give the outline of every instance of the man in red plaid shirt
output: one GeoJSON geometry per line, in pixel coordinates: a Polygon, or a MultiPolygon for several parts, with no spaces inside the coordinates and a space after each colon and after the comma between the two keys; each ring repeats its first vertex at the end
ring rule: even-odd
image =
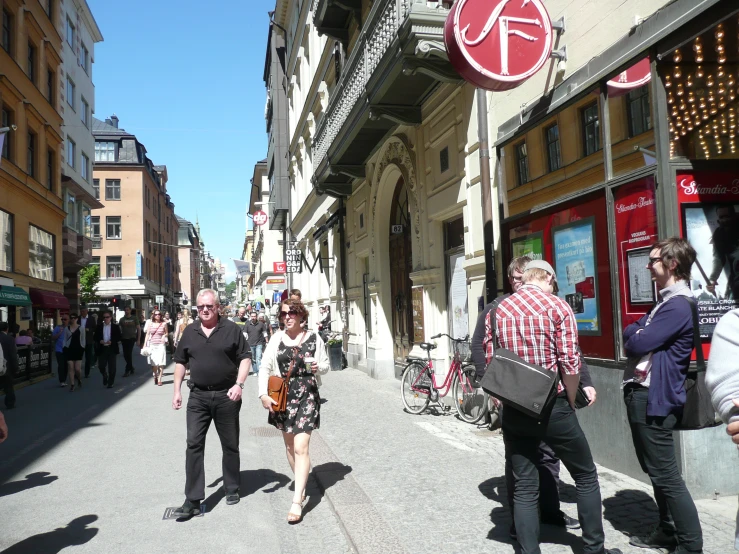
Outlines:
{"type": "Polygon", "coordinates": [[[523,275],[521,288],[500,303],[497,310],[489,312],[486,322],[486,354],[489,361],[496,346],[510,350],[528,362],[560,374],[561,380],[555,404],[548,419],[539,421],[509,406],[505,406],[502,425],[507,457],[510,457],[514,475],[514,521],[522,554],[540,554],[538,501],[539,493],[539,476],[536,466],[540,441],[547,443],[569,471],[576,483],[578,511],[584,545],[583,554],[621,554],[619,549],[605,549],[601,509],[601,498],[597,473],[588,443],[575,414],[574,404],[578,386],[581,361],[579,352],[576,320],[571,308],[565,301],[552,294],[556,280],[555,272],[547,261],[533,260],[527,264],[523,275]],[[493,316],[497,333],[492,337],[493,316]]]}

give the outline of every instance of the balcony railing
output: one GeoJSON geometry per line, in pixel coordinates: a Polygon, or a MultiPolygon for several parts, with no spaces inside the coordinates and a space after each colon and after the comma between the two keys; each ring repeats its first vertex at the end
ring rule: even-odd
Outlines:
{"type": "Polygon", "coordinates": [[[350,113],[364,91],[370,78],[396,36],[402,23],[409,13],[413,0],[378,0],[374,5],[368,17],[368,21],[347,62],[330,100],[325,114],[317,127],[313,153],[313,167],[315,172],[324,160],[329,147],[336,138],[350,113]]]}

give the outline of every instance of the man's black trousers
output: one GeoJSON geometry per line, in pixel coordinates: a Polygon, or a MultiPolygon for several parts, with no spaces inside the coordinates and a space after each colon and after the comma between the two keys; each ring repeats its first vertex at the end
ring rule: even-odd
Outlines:
{"type": "Polygon", "coordinates": [[[98,352],[98,367],[103,377],[104,381],[107,385],[112,386],[114,382],[116,374],[116,361],[118,350],[110,346],[102,346],[98,352]]]}
{"type": "Polygon", "coordinates": [[[88,338],[88,342],[86,343],[84,355],[84,373],[85,377],[89,377],[92,365],[94,365],[96,361],[95,346],[92,339],[88,338]]]}
{"type": "Polygon", "coordinates": [[[539,489],[539,473],[537,467],[540,441],[546,442],[568,470],[576,483],[578,513],[582,531],[584,554],[602,554],[604,547],[604,534],[601,511],[601,498],[597,473],[587,440],[580,426],[574,411],[565,398],[558,397],[548,421],[540,422],[509,407],[505,407],[502,426],[506,449],[510,456],[514,479],[514,519],[522,554],[540,554],[539,541],[539,515],[538,511],[539,489]]]}
{"type": "Polygon", "coordinates": [[[227,391],[203,391],[192,387],[187,404],[187,433],[185,497],[189,501],[202,501],[205,496],[204,454],[206,435],[212,421],[214,422],[221,444],[223,453],[222,466],[224,489],[226,495],[238,493],[240,485],[239,414],[242,404],[241,400],[235,402],[228,398],[227,391]]]}
{"type": "Polygon", "coordinates": [[[125,371],[128,373],[133,373],[134,369],[132,358],[134,344],[136,343],[136,339],[121,339],[123,354],[126,365],[125,371]]]}
{"type": "Polygon", "coordinates": [[[0,377],[0,381],[2,382],[2,387],[4,391],[5,397],[4,401],[6,408],[11,409],[15,407],[16,401],[16,395],[14,389],[14,377],[10,371],[6,371],[6,374],[0,377]]]}
{"type": "Polygon", "coordinates": [[[659,525],[667,535],[676,535],[679,545],[688,552],[701,552],[703,545],[702,531],[696,507],[680,473],[676,458],[673,434],[673,430],[677,423],[677,417],[673,414],[666,417],[647,417],[647,405],[649,390],[641,386],[627,385],[624,391],[624,398],[633,441],[637,457],[643,471],[648,474],[652,483],[656,502],[658,506],[660,518],[659,525]]]}
{"type": "MultiPolygon", "coordinates": [[[[560,462],[550,447],[541,441],[538,450],[538,456],[535,463],[539,474],[539,503],[541,519],[545,520],[559,518],[560,514],[559,484],[560,478],[560,462]]],[[[511,514],[513,514],[514,506],[514,477],[509,452],[506,451],[505,464],[505,473],[508,504],[511,514]]]]}

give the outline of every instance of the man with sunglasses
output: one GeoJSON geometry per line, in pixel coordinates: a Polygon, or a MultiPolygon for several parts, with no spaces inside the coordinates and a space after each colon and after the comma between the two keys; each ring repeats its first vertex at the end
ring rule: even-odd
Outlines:
{"type": "Polygon", "coordinates": [[[103,377],[103,385],[110,389],[113,388],[116,372],[116,361],[119,350],[119,344],[121,340],[121,333],[119,325],[113,321],[111,312],[106,310],[102,314],[102,319],[96,329],[94,336],[98,361],[98,366],[103,377]]]}
{"type": "Polygon", "coordinates": [[[174,379],[173,409],[178,410],[182,407],[181,387],[188,363],[190,373],[186,420],[187,433],[185,503],[174,512],[177,517],[189,518],[198,515],[201,509],[200,504],[205,496],[204,452],[206,434],[213,421],[223,449],[223,484],[227,505],[239,503],[240,496],[239,414],[242,402],[242,393],[246,379],[251,368],[251,351],[240,327],[226,317],[219,317],[218,293],[211,289],[203,289],[197,294],[196,303],[199,319],[185,329],[178,343],[174,358],[176,363],[174,379]]]}

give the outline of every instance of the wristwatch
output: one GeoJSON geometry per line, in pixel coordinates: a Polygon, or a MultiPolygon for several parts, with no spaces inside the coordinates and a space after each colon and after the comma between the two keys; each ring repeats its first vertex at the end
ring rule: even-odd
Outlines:
{"type": "Polygon", "coordinates": [[[236,382],[236,385],[240,387],[243,391],[245,383],[241,382],[243,383],[236,382]]]}

